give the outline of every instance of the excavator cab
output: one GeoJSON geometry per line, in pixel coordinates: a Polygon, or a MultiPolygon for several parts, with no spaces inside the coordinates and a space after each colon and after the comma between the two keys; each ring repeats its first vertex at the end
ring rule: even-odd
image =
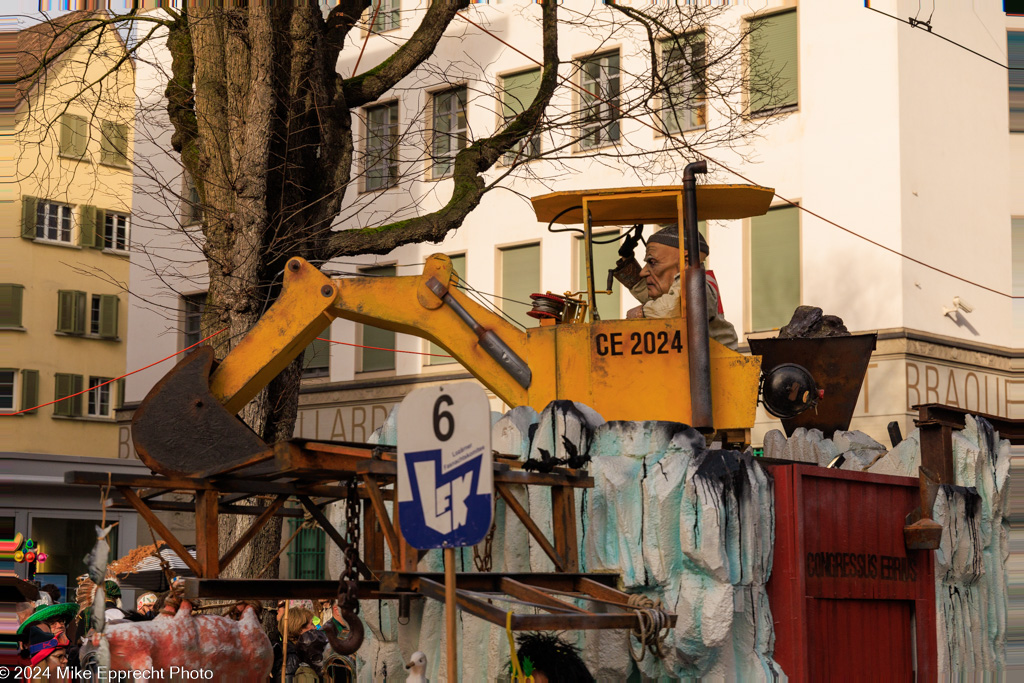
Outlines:
{"type": "Polygon", "coordinates": [[[249,333],[214,367],[212,349],[191,354],[158,383],[137,410],[133,422],[133,439],[140,457],[151,469],[165,474],[192,475],[229,469],[234,462],[244,462],[268,446],[233,416],[337,317],[428,339],[445,349],[508,406],[529,405],[539,411],[556,398],[584,402],[608,420],[661,420],[685,423],[731,444],[748,443],[757,405],[760,357],[745,356],[708,339],[706,315],[688,316],[688,310],[704,311],[705,274],[696,254],[687,257],[685,295],[678,318],[601,321],[597,315],[592,240],[594,227],[677,222],[695,234],[697,220],[742,218],[767,213],[774,190],[752,185],[697,185],[688,169],[683,185],[556,192],[532,199],[538,221],[582,226],[586,247],[587,292],[575,301],[586,306],[589,316],[576,312],[522,331],[466,295],[447,255],[430,255],[420,275],[396,277],[352,277],[331,279],[300,257],[288,260],[281,295],[249,333]]]}

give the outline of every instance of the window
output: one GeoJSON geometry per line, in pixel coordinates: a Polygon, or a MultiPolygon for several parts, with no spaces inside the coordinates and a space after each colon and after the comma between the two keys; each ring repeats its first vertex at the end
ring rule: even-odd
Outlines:
{"type": "Polygon", "coordinates": [[[90,316],[90,334],[95,335],[99,335],[100,329],[101,310],[102,308],[100,295],[92,295],[91,299],[90,316]]]}
{"type": "Polygon", "coordinates": [[[86,333],[86,293],[81,291],[59,290],[58,298],[57,331],[66,334],[81,335],[86,333]]]}
{"type": "Polygon", "coordinates": [[[788,323],[800,301],[801,277],[799,210],[796,206],[769,210],[766,215],[752,218],[750,225],[750,294],[752,331],[775,329],[788,323]]]}
{"type": "MultiPolygon", "coordinates": [[[[325,559],[326,533],[318,527],[309,529],[303,529],[297,534],[288,551],[288,565],[289,577],[293,579],[306,579],[321,580],[325,578],[325,559]]],[[[289,525],[293,535],[303,520],[295,518],[289,518],[289,525]]]]}
{"type": "MultiPolygon", "coordinates": [[[[1012,264],[1012,296],[1017,297],[1024,297],[1024,217],[1016,217],[1011,220],[1012,264]]],[[[1018,336],[1016,338],[1021,339],[1020,333],[1024,333],[1024,298],[1014,298],[1013,303],[1013,311],[1014,329],[1018,336]]]]}
{"type": "Polygon", "coordinates": [[[96,377],[90,377],[88,385],[90,390],[87,393],[87,408],[86,415],[94,417],[110,417],[111,412],[110,389],[111,385],[107,383],[112,378],[96,377]]]}
{"type": "Polygon", "coordinates": [[[365,190],[370,191],[381,190],[394,186],[398,179],[398,141],[399,137],[398,118],[398,103],[391,103],[367,109],[367,132],[365,154],[365,190]]]}
{"type": "MultiPolygon", "coordinates": [[[[432,342],[428,344],[428,352],[432,354],[441,354],[443,355],[425,356],[427,365],[439,365],[456,363],[458,362],[455,358],[443,356],[448,354],[448,351],[437,345],[432,342]]],[[[465,279],[466,276],[466,254],[450,256],[453,271],[465,279]]]]}
{"type": "Polygon", "coordinates": [[[115,339],[118,335],[118,318],[119,298],[115,295],[93,295],[91,306],[90,333],[106,339],[115,339]]]}
{"type": "Polygon", "coordinates": [[[103,227],[103,248],[123,251],[128,249],[128,226],[129,218],[126,214],[110,212],[105,212],[103,227]]]}
{"type": "Polygon", "coordinates": [[[128,126],[104,120],[101,123],[101,163],[121,167],[128,167],[128,126]]]}
{"type": "Polygon", "coordinates": [[[372,7],[368,10],[372,19],[373,17],[372,31],[378,33],[393,30],[400,27],[400,0],[373,0],[372,7]],[[372,17],[374,12],[376,12],[376,16],[372,17]]]}
{"type": "MultiPolygon", "coordinates": [[[[608,270],[613,270],[619,257],[618,253],[619,241],[600,242],[613,239],[617,232],[607,232],[594,235],[593,250],[593,272],[596,291],[606,290],[608,270]]],[[[612,294],[596,294],[597,310],[602,320],[621,319],[620,293],[621,289],[619,281],[613,280],[612,294]]],[[[585,292],[587,288],[586,267],[586,241],[581,237],[575,240],[576,244],[577,266],[576,290],[585,292]]]]}
{"type": "Polygon", "coordinates": [[[202,204],[198,190],[190,174],[187,170],[183,172],[183,182],[181,212],[181,221],[183,225],[193,225],[201,222],[203,218],[203,213],[202,204]]]}
{"type": "Polygon", "coordinates": [[[329,372],[330,342],[330,326],[319,335],[320,339],[316,339],[308,345],[304,351],[302,365],[303,370],[302,373],[303,377],[310,377],[327,376],[329,372]]]}
{"type": "Polygon", "coordinates": [[[453,167],[456,154],[467,146],[468,138],[466,111],[467,88],[459,87],[433,95],[431,154],[432,158],[431,177],[435,179],[447,177],[453,173],[453,167]]]}
{"type": "MultiPolygon", "coordinates": [[[[539,90],[541,77],[541,69],[535,69],[517,74],[501,77],[501,93],[502,115],[503,119],[506,124],[529,107],[539,90]]],[[[540,135],[534,135],[517,143],[504,157],[504,163],[509,164],[513,163],[518,159],[536,157],[540,151],[540,135]]]]}
{"type": "Polygon", "coordinates": [[[678,38],[664,41],[662,45],[664,86],[662,90],[661,116],[666,132],[673,133],[700,128],[706,126],[705,109],[705,34],[701,32],[688,34],[678,38]]]}
{"type": "Polygon", "coordinates": [[[17,284],[0,284],[0,329],[5,328],[22,328],[22,305],[24,286],[17,284]]]}
{"type": "Polygon", "coordinates": [[[582,108],[580,148],[587,149],[601,147],[617,141],[620,137],[619,116],[620,75],[619,70],[619,56],[617,52],[593,57],[581,63],[582,108]]]}
{"type": "Polygon", "coordinates": [[[182,297],[183,305],[183,348],[187,348],[199,342],[201,338],[201,325],[207,296],[206,292],[201,294],[191,295],[182,297]]]}
{"type": "Polygon", "coordinates": [[[39,239],[67,243],[72,243],[72,206],[55,202],[39,201],[36,204],[36,226],[35,237],[39,239]]]}
{"type": "Polygon", "coordinates": [[[65,114],[60,117],[59,129],[60,127],[59,154],[64,157],[81,159],[86,155],[89,135],[89,128],[88,121],[79,115],[65,114]]]}
{"type": "Polygon", "coordinates": [[[54,416],[73,417],[82,417],[82,393],[83,376],[79,375],[60,373],[55,373],[55,393],[54,398],[57,402],[53,405],[53,412],[54,416]]]}
{"type": "Polygon", "coordinates": [[[0,412],[11,412],[15,410],[15,386],[16,370],[12,369],[0,369],[0,412]]]}
{"type": "Polygon", "coordinates": [[[526,314],[531,308],[529,295],[540,291],[540,244],[533,244],[500,250],[501,266],[501,298],[498,302],[503,312],[524,327],[533,327],[537,323],[526,314]]]}
{"type": "MultiPolygon", "coordinates": [[[[377,347],[375,348],[361,348],[361,372],[394,370],[396,366],[395,359],[396,333],[367,325],[362,325],[362,342],[363,347],[377,347]]],[[[363,270],[364,275],[392,277],[396,275],[397,270],[395,266],[383,266],[363,270]]]]}
{"type": "Polygon", "coordinates": [[[1007,33],[1009,77],[1009,119],[1011,132],[1024,132],[1024,32],[1018,31],[1011,31],[1007,33]]]}
{"type": "Polygon", "coordinates": [[[766,115],[783,108],[796,107],[798,100],[798,65],[797,14],[795,10],[750,20],[749,57],[749,99],[751,116],[766,115]]]}

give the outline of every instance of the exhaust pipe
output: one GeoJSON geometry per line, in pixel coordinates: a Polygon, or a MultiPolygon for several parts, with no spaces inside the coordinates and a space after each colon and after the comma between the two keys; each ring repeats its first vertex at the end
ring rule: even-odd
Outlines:
{"type": "Polygon", "coordinates": [[[712,411],[711,378],[705,270],[700,261],[695,174],[707,174],[707,161],[701,160],[687,165],[684,169],[683,178],[685,242],[692,246],[687,252],[687,261],[685,271],[685,296],[687,313],[689,374],[691,406],[691,426],[704,433],[714,433],[712,411]]]}

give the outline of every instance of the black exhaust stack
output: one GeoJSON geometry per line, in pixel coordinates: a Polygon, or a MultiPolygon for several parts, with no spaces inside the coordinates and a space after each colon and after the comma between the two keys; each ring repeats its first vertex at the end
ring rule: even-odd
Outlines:
{"type": "Polygon", "coordinates": [[[704,433],[714,433],[712,409],[711,380],[705,270],[700,259],[696,193],[695,173],[707,174],[707,162],[702,160],[688,164],[683,173],[685,244],[693,245],[687,252],[685,274],[685,296],[687,315],[689,372],[691,407],[691,426],[704,433]]]}

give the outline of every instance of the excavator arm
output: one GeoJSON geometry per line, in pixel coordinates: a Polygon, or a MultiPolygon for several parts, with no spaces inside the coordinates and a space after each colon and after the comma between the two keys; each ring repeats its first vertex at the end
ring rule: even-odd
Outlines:
{"type": "Polygon", "coordinates": [[[458,278],[447,255],[429,256],[421,275],[400,277],[357,277],[332,280],[302,258],[290,258],[285,269],[283,289],[277,301],[214,369],[211,348],[190,355],[156,385],[137,410],[133,422],[133,440],[141,459],[153,470],[167,474],[206,474],[250,459],[270,447],[234,416],[338,317],[428,339],[448,351],[484,385],[509,405],[526,405],[532,374],[525,361],[527,335],[457,289],[458,278]]]}

